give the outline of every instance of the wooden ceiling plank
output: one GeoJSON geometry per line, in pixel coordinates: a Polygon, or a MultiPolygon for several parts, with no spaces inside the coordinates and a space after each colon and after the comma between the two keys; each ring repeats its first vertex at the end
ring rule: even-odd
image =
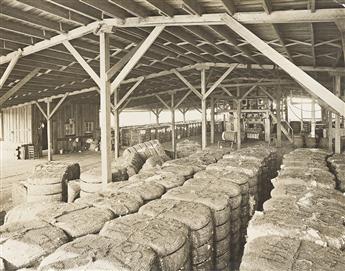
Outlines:
{"type": "MultiPolygon", "coordinates": [[[[139,17],[146,17],[150,15],[150,12],[145,8],[139,4],[134,1],[122,0],[109,0],[112,2],[123,9],[132,14],[139,17]]],[[[100,0],[95,0],[98,1],[100,0]]]]}
{"type": "Polygon", "coordinates": [[[9,98],[12,96],[22,87],[32,78],[37,75],[40,70],[40,68],[36,68],[33,70],[28,74],[19,82],[13,87],[9,90],[3,95],[0,98],[0,106],[9,98]]]}
{"type": "Polygon", "coordinates": [[[236,13],[236,8],[234,2],[233,4],[233,0],[221,0],[222,3],[224,7],[230,15],[232,15],[236,13]]]}
{"type": "Polygon", "coordinates": [[[144,0],[147,2],[156,9],[157,9],[159,13],[167,16],[171,17],[175,15],[175,11],[173,7],[161,0],[144,0]]]}
{"type": "Polygon", "coordinates": [[[124,10],[115,5],[114,5],[106,0],[80,0],[84,3],[99,10],[112,17],[123,19],[127,17],[128,17],[128,13],[124,10]]]}
{"type": "Polygon", "coordinates": [[[197,0],[183,0],[182,3],[182,9],[183,9],[187,12],[193,15],[197,15],[201,16],[203,14],[203,10],[200,4],[197,0]]]}
{"type": "Polygon", "coordinates": [[[51,3],[41,0],[16,0],[27,5],[51,14],[53,14],[62,18],[68,20],[84,25],[91,23],[93,21],[89,18],[74,12],[70,10],[67,10],[51,3]]]}
{"type": "MultiPolygon", "coordinates": [[[[90,18],[94,20],[97,20],[102,19],[102,12],[88,5],[78,1],[62,0],[46,0],[54,4],[66,9],[71,10],[83,16],[89,17],[90,18]]],[[[105,1],[103,0],[99,0],[99,2],[101,1],[105,1]]]]}

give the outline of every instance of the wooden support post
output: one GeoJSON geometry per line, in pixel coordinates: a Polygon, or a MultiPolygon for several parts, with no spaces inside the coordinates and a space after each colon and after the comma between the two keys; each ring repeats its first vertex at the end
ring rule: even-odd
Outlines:
{"type": "Polygon", "coordinates": [[[301,119],[301,131],[304,131],[304,119],[303,108],[303,104],[302,99],[300,105],[301,119]]]}
{"type": "Polygon", "coordinates": [[[332,133],[333,127],[333,121],[332,112],[330,111],[328,111],[328,148],[330,152],[333,152],[333,131],[332,133]]]}
{"type": "Polygon", "coordinates": [[[171,126],[172,146],[173,158],[175,159],[177,158],[176,147],[176,141],[175,124],[175,114],[174,97],[174,93],[171,93],[171,126]]]}
{"type": "Polygon", "coordinates": [[[288,98],[289,97],[285,96],[284,101],[285,116],[285,120],[288,124],[289,120],[288,107],[288,98]]]}
{"type": "Polygon", "coordinates": [[[315,136],[316,125],[315,112],[315,98],[312,98],[311,111],[311,132],[310,136],[313,138],[315,138],[316,134],[315,136]]]}
{"type": "MultiPolygon", "coordinates": [[[[341,143],[340,124],[340,115],[338,114],[336,114],[335,121],[335,153],[339,154],[340,152],[341,154],[341,143]]],[[[341,77],[340,75],[336,75],[335,78],[335,95],[339,97],[341,96],[341,77]]]]}
{"type": "Polygon", "coordinates": [[[155,114],[156,118],[156,124],[159,125],[159,118],[160,112],[158,108],[155,114]]]}
{"type": "Polygon", "coordinates": [[[101,140],[101,157],[102,179],[102,187],[104,191],[108,183],[112,181],[111,162],[111,137],[110,104],[111,106],[110,97],[110,83],[107,79],[107,72],[110,66],[109,41],[109,34],[102,31],[100,34],[100,104],[101,140]]]}
{"type": "Polygon", "coordinates": [[[115,89],[114,92],[114,98],[113,96],[114,104],[113,112],[114,118],[114,157],[116,160],[119,156],[119,145],[120,147],[119,140],[120,132],[119,119],[119,115],[120,113],[118,107],[118,89],[115,89]]]}
{"type": "Polygon", "coordinates": [[[211,97],[210,120],[210,124],[211,128],[210,126],[211,133],[210,140],[211,144],[214,144],[215,140],[215,114],[214,109],[215,111],[214,104],[215,104],[214,99],[215,98],[211,97]]]}
{"type": "Polygon", "coordinates": [[[265,127],[265,141],[269,143],[270,143],[270,119],[268,111],[265,115],[264,123],[265,127]]]}
{"type": "Polygon", "coordinates": [[[241,147],[241,100],[239,100],[241,99],[237,100],[237,113],[236,111],[237,115],[237,149],[240,149],[241,147]]]}
{"type": "Polygon", "coordinates": [[[53,157],[52,156],[52,141],[51,124],[51,120],[50,115],[51,111],[50,107],[51,103],[51,100],[47,99],[46,103],[47,105],[47,114],[46,112],[47,118],[47,131],[48,149],[48,161],[52,161],[53,157]]]}
{"type": "Polygon", "coordinates": [[[201,71],[201,93],[202,97],[201,100],[202,118],[202,149],[205,149],[207,145],[207,125],[206,98],[206,71],[207,70],[203,69],[201,71]]]}
{"type": "Polygon", "coordinates": [[[277,126],[277,147],[281,147],[282,143],[282,139],[281,122],[281,98],[280,93],[276,100],[276,108],[277,126]]]}

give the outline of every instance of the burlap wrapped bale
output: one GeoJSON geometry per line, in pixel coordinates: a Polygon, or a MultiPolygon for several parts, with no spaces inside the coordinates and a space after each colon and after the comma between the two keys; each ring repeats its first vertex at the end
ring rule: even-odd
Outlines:
{"type": "Polygon", "coordinates": [[[144,201],[145,202],[153,200],[161,197],[165,190],[163,186],[154,182],[144,181],[126,181],[124,182],[110,183],[107,187],[107,191],[112,192],[122,192],[127,193],[136,197],[141,197],[144,201]]]}
{"type": "Polygon", "coordinates": [[[65,231],[70,237],[75,238],[89,234],[94,233],[98,233],[103,226],[105,222],[111,220],[114,216],[110,210],[92,207],[89,207],[83,204],[71,203],[61,203],[54,206],[50,206],[43,211],[37,214],[40,219],[49,223],[65,231]]]}
{"type": "Polygon", "coordinates": [[[266,236],[268,237],[254,239],[246,245],[240,269],[242,271],[268,271],[297,270],[305,271],[309,270],[336,271],[345,270],[345,255],[343,251],[327,247],[323,247],[308,241],[301,240],[277,236],[266,236]]]}
{"type": "Polygon", "coordinates": [[[80,196],[83,196],[101,191],[102,187],[102,171],[100,166],[98,166],[82,172],[81,177],[80,185],[81,189],[80,196]]]}
{"type": "Polygon", "coordinates": [[[194,174],[195,173],[193,167],[189,165],[179,165],[176,164],[172,165],[168,165],[170,166],[165,165],[164,164],[160,170],[162,172],[170,172],[177,175],[183,176],[185,179],[186,180],[192,177],[194,174]]]}
{"type": "Polygon", "coordinates": [[[327,159],[327,160],[331,168],[332,172],[336,175],[337,187],[341,192],[345,192],[345,154],[335,154],[331,156],[327,159]]]}
{"type": "Polygon", "coordinates": [[[156,168],[159,168],[164,162],[164,161],[160,156],[156,155],[148,158],[145,162],[141,170],[144,171],[156,168]]]}
{"type": "Polygon", "coordinates": [[[201,264],[206,265],[210,262],[212,266],[213,232],[213,223],[210,209],[202,204],[190,202],[180,201],[165,199],[156,200],[149,203],[140,208],[139,213],[153,217],[162,217],[176,220],[188,226],[191,231],[190,236],[191,242],[192,264],[192,270],[200,270],[199,267],[201,264]]]}
{"type": "Polygon", "coordinates": [[[6,270],[13,270],[26,267],[36,266],[44,256],[52,252],[60,246],[67,242],[68,242],[68,237],[62,230],[42,221],[33,220],[28,222],[21,222],[9,223],[0,227],[0,245],[1,257],[5,262],[6,270]]]}
{"type": "Polygon", "coordinates": [[[279,177],[284,178],[293,178],[302,180],[316,187],[330,189],[335,189],[336,183],[334,177],[335,176],[328,171],[326,171],[321,169],[301,168],[300,169],[294,168],[284,167],[279,173],[279,177]]]}
{"type": "Polygon", "coordinates": [[[127,216],[118,218],[108,222],[101,231],[99,235],[108,237],[118,242],[128,241],[151,247],[157,254],[159,258],[161,270],[185,270],[185,268],[191,268],[185,263],[190,263],[190,246],[188,238],[188,228],[175,220],[159,218],[154,218],[139,214],[132,214],[127,216]]]}
{"type": "Polygon", "coordinates": [[[197,172],[202,170],[206,168],[206,165],[201,161],[195,158],[194,158],[184,157],[186,158],[181,158],[168,161],[163,164],[164,167],[171,166],[189,166],[193,168],[193,172],[197,172]]]}
{"type": "Polygon", "coordinates": [[[16,183],[12,184],[12,202],[13,206],[19,205],[27,202],[27,186],[25,181],[23,181],[16,183]]]}
{"type": "Polygon", "coordinates": [[[62,203],[56,202],[51,202],[42,204],[41,202],[33,202],[31,203],[24,203],[13,208],[8,211],[5,217],[5,224],[11,223],[22,222],[33,220],[37,220],[38,219],[37,214],[47,209],[61,204],[62,203]]]}
{"type": "Polygon", "coordinates": [[[154,149],[157,154],[158,155],[165,161],[171,160],[171,159],[166,153],[163,147],[158,140],[151,140],[150,142],[152,145],[154,149]]]}
{"type": "MultiPolygon", "coordinates": [[[[214,178],[194,179],[190,179],[185,182],[184,186],[189,186],[192,190],[195,187],[202,187],[208,191],[217,191],[226,193],[229,197],[229,200],[231,208],[231,227],[228,229],[231,229],[230,235],[231,245],[230,249],[231,251],[231,262],[233,266],[237,266],[239,262],[240,258],[240,254],[241,240],[239,240],[241,233],[241,217],[240,213],[241,209],[241,191],[240,186],[236,184],[225,179],[220,179],[213,177],[214,178]]],[[[223,250],[217,254],[222,254],[223,250]]]]}
{"type": "Polygon", "coordinates": [[[147,179],[144,180],[147,182],[153,182],[157,184],[162,185],[165,189],[166,191],[173,188],[183,185],[183,184],[185,181],[184,177],[180,175],[177,175],[171,172],[157,171],[157,174],[147,178],[147,179]]]}
{"type": "Polygon", "coordinates": [[[159,265],[157,257],[153,250],[148,247],[127,241],[121,242],[115,242],[111,239],[103,236],[95,235],[88,235],[83,237],[75,239],[75,240],[62,246],[42,261],[39,267],[40,271],[49,270],[101,270],[113,270],[136,271],[159,271],[159,265]]]}
{"type": "Polygon", "coordinates": [[[156,176],[156,170],[158,169],[149,169],[151,170],[141,171],[137,174],[132,176],[127,180],[129,181],[143,181],[150,177],[154,176],[155,174],[156,176]]]}
{"type": "Polygon", "coordinates": [[[231,148],[220,148],[214,147],[210,146],[212,147],[207,147],[206,149],[202,150],[202,152],[207,153],[213,156],[216,160],[217,161],[223,158],[224,155],[230,153],[232,151],[231,148]]]}
{"type": "Polygon", "coordinates": [[[256,238],[271,235],[276,235],[286,237],[298,238],[298,239],[311,241],[321,245],[333,247],[339,249],[344,249],[345,245],[345,226],[343,223],[343,217],[336,213],[333,213],[332,210],[318,210],[315,207],[313,210],[302,208],[297,208],[291,212],[288,210],[291,205],[287,204],[283,211],[269,211],[264,214],[257,212],[251,220],[247,229],[248,235],[248,240],[250,241],[256,238]]]}
{"type": "Polygon", "coordinates": [[[98,193],[91,196],[86,197],[78,199],[75,202],[77,203],[109,210],[113,212],[114,217],[123,216],[132,213],[137,212],[142,205],[143,205],[143,201],[141,197],[132,195],[127,193],[117,192],[106,192],[102,193],[98,193]]]}
{"type": "MultiPolygon", "coordinates": [[[[118,158],[114,161],[112,163],[112,168],[119,169],[119,168],[124,170],[125,168],[126,173],[129,177],[134,175],[138,173],[142,167],[145,161],[137,152],[131,152],[126,154],[124,153],[122,157],[118,158]]],[[[119,180],[115,180],[113,181],[117,181],[119,180]]]]}
{"type": "Polygon", "coordinates": [[[194,141],[191,141],[187,139],[177,143],[176,150],[177,148],[177,157],[180,158],[187,157],[196,152],[200,150],[201,150],[201,145],[198,143],[194,141]]]}
{"type": "Polygon", "coordinates": [[[199,151],[189,156],[189,158],[193,158],[201,161],[204,165],[207,165],[218,162],[217,161],[216,158],[211,154],[207,152],[203,151],[199,151]]]}
{"type": "MultiPolygon", "coordinates": [[[[194,202],[203,204],[207,206],[211,209],[212,213],[213,222],[215,226],[214,242],[215,254],[215,266],[222,265],[224,258],[230,258],[230,234],[222,240],[216,240],[216,236],[220,234],[227,225],[224,226],[224,224],[230,225],[231,218],[230,217],[231,209],[229,196],[225,193],[218,190],[209,190],[199,186],[182,186],[170,190],[165,194],[163,195],[162,199],[170,199],[183,201],[194,202]],[[217,251],[221,251],[225,254],[217,254],[217,251]]],[[[229,261],[226,266],[228,267],[230,263],[229,261]]]]}

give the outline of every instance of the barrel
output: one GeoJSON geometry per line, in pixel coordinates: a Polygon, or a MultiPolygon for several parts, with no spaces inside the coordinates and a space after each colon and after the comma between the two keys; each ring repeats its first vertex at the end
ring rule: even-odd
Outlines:
{"type": "Polygon", "coordinates": [[[295,135],[294,138],[294,146],[298,148],[303,148],[304,146],[304,136],[300,135],[295,135]]]}

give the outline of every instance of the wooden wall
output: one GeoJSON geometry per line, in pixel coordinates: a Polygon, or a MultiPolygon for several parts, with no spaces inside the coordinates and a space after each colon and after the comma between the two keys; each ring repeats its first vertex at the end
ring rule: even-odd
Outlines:
{"type": "Polygon", "coordinates": [[[14,143],[17,145],[24,144],[28,144],[32,143],[32,105],[31,104],[27,105],[9,108],[4,108],[2,111],[2,123],[3,131],[2,136],[3,136],[2,140],[9,143],[14,143]]]}
{"type": "MultiPolygon", "coordinates": [[[[85,142],[86,139],[90,137],[95,137],[99,128],[99,104],[81,103],[75,100],[69,102],[67,97],[67,99],[59,108],[54,115],[51,122],[52,124],[53,146],[54,153],[58,153],[61,148],[64,152],[68,152],[72,150],[72,142],[77,136],[80,140],[78,148],[81,148],[85,142]],[[65,123],[69,121],[69,119],[73,119],[75,123],[75,135],[65,135],[65,123]],[[94,122],[94,129],[93,134],[85,133],[85,121],[94,122]]],[[[39,136],[41,122],[45,120],[42,114],[36,105],[33,110],[33,139],[36,144],[39,136]]],[[[51,108],[55,107],[56,103],[52,103],[51,108]]],[[[42,108],[46,109],[45,104],[42,108]]]]}

